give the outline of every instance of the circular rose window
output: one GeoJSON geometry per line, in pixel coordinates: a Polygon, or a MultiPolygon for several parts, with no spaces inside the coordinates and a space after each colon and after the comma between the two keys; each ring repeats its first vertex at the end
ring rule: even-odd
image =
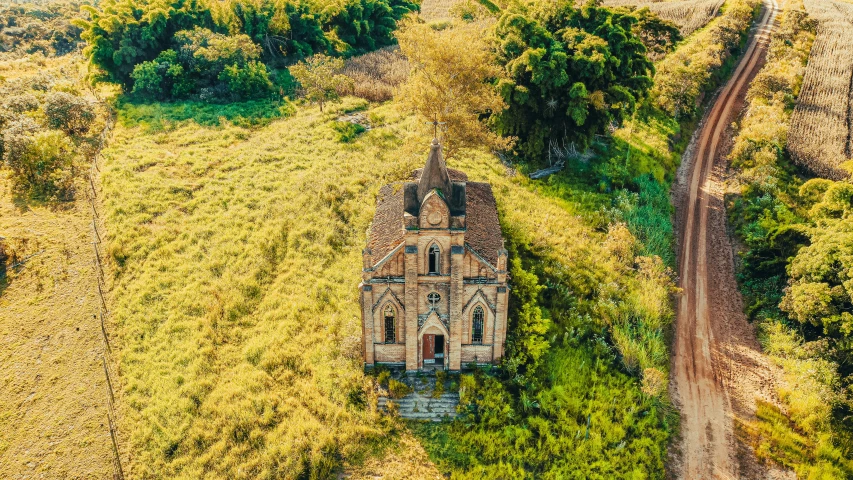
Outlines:
{"type": "Polygon", "coordinates": [[[427,217],[428,222],[433,225],[435,225],[439,224],[442,220],[442,215],[441,213],[437,211],[432,211],[434,212],[429,213],[427,217]]]}

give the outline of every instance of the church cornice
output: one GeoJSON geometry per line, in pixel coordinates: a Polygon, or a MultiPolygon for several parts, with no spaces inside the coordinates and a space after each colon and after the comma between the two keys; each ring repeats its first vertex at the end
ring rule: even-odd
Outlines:
{"type": "Polygon", "coordinates": [[[383,300],[389,293],[400,309],[405,313],[405,306],[393,292],[390,287],[387,287],[385,291],[381,294],[377,301],[373,304],[372,309],[373,313],[383,301],[383,300]]]}
{"type": "Polygon", "coordinates": [[[478,289],[465,305],[462,310],[464,314],[470,306],[475,303],[483,303],[490,309],[493,314],[496,314],[496,305],[490,302],[486,296],[482,289],[478,289]],[[482,302],[478,302],[478,297],[483,300],[482,302]]]}
{"type": "Polygon", "coordinates": [[[395,247],[378,262],[371,267],[363,270],[365,272],[371,272],[375,271],[380,268],[386,262],[391,258],[404,246],[404,242],[400,241],[402,242],[395,247]]]}

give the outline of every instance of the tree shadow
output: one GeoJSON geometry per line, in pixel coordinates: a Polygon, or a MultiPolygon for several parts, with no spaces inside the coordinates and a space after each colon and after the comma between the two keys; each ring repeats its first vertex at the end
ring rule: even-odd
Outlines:
{"type": "Polygon", "coordinates": [[[200,101],[155,102],[142,102],[123,96],[117,99],[114,106],[118,112],[118,122],[127,128],[140,127],[147,132],[152,133],[174,129],[183,122],[192,121],[199,125],[209,127],[220,127],[226,124],[237,125],[245,128],[263,126],[276,119],[292,115],[295,111],[294,105],[288,100],[255,100],[226,103],[211,103],[200,101]]]}

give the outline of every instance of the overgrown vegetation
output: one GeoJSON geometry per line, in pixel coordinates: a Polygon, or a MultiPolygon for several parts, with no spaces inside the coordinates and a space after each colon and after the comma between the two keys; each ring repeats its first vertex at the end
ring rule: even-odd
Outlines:
{"type": "Polygon", "coordinates": [[[0,56],[7,58],[19,58],[32,54],[41,54],[47,57],[65,55],[73,52],[79,47],[81,29],[72,24],[72,20],[81,17],[80,8],[84,3],[78,2],[57,1],[38,5],[29,3],[17,5],[7,4],[0,7],[0,56]]]}
{"type": "Polygon", "coordinates": [[[68,200],[74,195],[74,177],[82,162],[94,154],[99,145],[98,136],[103,128],[105,112],[97,107],[90,94],[81,91],[79,86],[68,79],[73,77],[73,63],[67,59],[47,59],[43,57],[32,60],[41,63],[41,72],[33,71],[12,80],[0,80],[0,95],[4,99],[0,105],[0,158],[11,173],[13,188],[19,196],[29,199],[52,200],[68,200]]]}
{"type": "Polygon", "coordinates": [[[739,278],[749,317],[760,324],[765,351],[782,367],[785,383],[779,391],[785,410],[769,404],[759,404],[756,423],[745,427],[760,457],[794,469],[800,478],[845,478],[853,475],[850,445],[852,426],[849,421],[852,404],[848,389],[852,381],[849,360],[851,353],[850,320],[851,290],[844,287],[853,240],[850,236],[853,184],[816,178],[810,179],[792,165],[786,149],[787,134],[815,33],[815,23],[809,19],[798,2],[783,11],[779,28],[771,41],[767,64],[757,76],[748,94],[750,105],[741,123],[731,156],[741,187],[740,194],[729,202],[730,218],[743,245],[739,278]]]}
{"type": "MultiPolygon", "coordinates": [[[[615,130],[610,138],[593,142],[591,156],[560,146],[549,151],[566,162],[566,170],[535,184],[546,197],[569,201],[587,224],[608,232],[603,242],[579,255],[570,241],[552,233],[545,249],[528,235],[529,227],[518,228],[502,215],[510,250],[512,287],[508,355],[500,371],[487,376],[480,372],[462,378],[463,418],[447,425],[413,425],[438,467],[456,478],[620,478],[633,475],[662,476],[666,442],[677,421],[668,403],[667,384],[669,367],[668,338],[674,316],[670,296],[674,291],[672,268],[675,264],[668,187],[684,150],[698,111],[676,120],[660,109],[654,97],[644,100],[623,127],[615,130]],[[585,263],[593,258],[599,259],[594,265],[585,263]]],[[[742,3],[728,11],[736,16],[745,4],[751,16],[739,24],[738,39],[721,64],[712,65],[712,80],[720,82],[743,44],[755,3],[742,3]]],[[[696,44],[708,44],[703,30],[678,48],[695,48],[696,44]]],[[[731,24],[731,17],[723,16],[708,28],[731,24]]],[[[655,80],[668,81],[667,72],[657,72],[655,80]]],[[[702,92],[696,92],[692,102],[701,104],[702,92]]],[[[521,207],[514,201],[508,212],[521,207]]]]}
{"type": "Polygon", "coordinates": [[[301,0],[230,0],[226,2],[203,0],[176,0],[148,3],[135,0],[107,0],[94,7],[84,7],[92,19],[75,21],[83,30],[82,37],[88,42],[84,52],[89,59],[93,78],[121,84],[125,89],[150,98],[181,98],[194,93],[208,101],[219,99],[216,90],[207,95],[204,89],[219,85],[233,96],[246,98],[252,94],[261,95],[271,90],[266,64],[289,63],[316,54],[349,55],[366,52],[392,43],[395,24],[404,14],[417,9],[417,4],[404,0],[349,0],[341,2],[309,2],[301,0]]]}

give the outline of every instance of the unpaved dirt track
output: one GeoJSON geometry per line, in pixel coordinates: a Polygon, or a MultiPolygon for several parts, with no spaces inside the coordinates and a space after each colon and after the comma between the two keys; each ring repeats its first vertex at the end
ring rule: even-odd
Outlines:
{"type": "Polygon", "coordinates": [[[681,411],[681,440],[677,448],[682,458],[673,462],[671,476],[689,479],[722,479],[778,477],[778,473],[763,471],[748,448],[735,435],[735,422],[751,419],[754,414],[756,397],[772,401],[774,396],[774,376],[772,368],[762,355],[752,327],[745,317],[735,277],[731,245],[727,237],[722,173],[725,169],[725,152],[730,134],[728,127],[743,106],[743,100],[750,81],[761,67],[778,7],[775,0],[764,0],[764,9],[756,31],[741,62],[706,116],[695,143],[694,155],[686,154],[674,193],[679,229],[679,278],[683,292],[678,305],[672,384],[676,402],[681,411]]]}

